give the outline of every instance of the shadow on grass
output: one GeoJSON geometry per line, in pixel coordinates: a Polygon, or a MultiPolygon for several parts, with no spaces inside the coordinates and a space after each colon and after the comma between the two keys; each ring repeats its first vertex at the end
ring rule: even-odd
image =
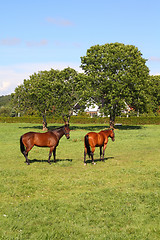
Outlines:
{"type": "MultiPolygon", "coordinates": [[[[106,125],[107,126],[103,125],[105,126],[100,125],[102,126],[81,126],[83,127],[79,126],[70,126],[71,131],[72,130],[76,130],[80,129],[92,131],[96,131],[100,130],[99,131],[104,129],[108,129],[110,127],[106,125]]],[[[130,126],[128,125],[124,126],[120,125],[122,126],[117,126],[116,125],[115,130],[117,129],[122,130],[138,130],[143,128],[143,126],[130,126]]]]}
{"type": "MultiPolygon", "coordinates": [[[[52,161],[54,160],[49,161],[52,163],[50,164],[54,163],[56,164],[58,162],[72,162],[72,159],[56,159],[56,162],[52,161]]],[[[31,160],[29,159],[30,164],[37,162],[44,163],[48,163],[49,165],[48,160],[41,160],[33,159],[31,160]]]]}
{"type": "MultiPolygon", "coordinates": [[[[104,158],[104,161],[103,161],[99,159],[94,159],[95,164],[97,162],[102,162],[106,163],[104,162],[110,159],[114,159],[114,157],[107,157],[109,158],[104,158]]],[[[93,160],[89,159],[87,161],[86,159],[86,164],[91,163],[93,162],[91,161],[93,160]]]]}
{"type": "Polygon", "coordinates": [[[127,125],[122,126],[124,125],[119,125],[121,126],[116,126],[115,129],[124,130],[138,130],[144,128],[144,126],[137,125],[133,126],[127,125]]]}
{"type": "MultiPolygon", "coordinates": [[[[108,128],[110,127],[106,125],[106,126],[101,125],[97,126],[91,125],[91,126],[86,124],[86,126],[79,126],[81,125],[76,126],[72,126],[72,123],[70,126],[70,130],[79,130],[83,129],[81,130],[92,131],[99,131],[105,129],[103,128],[108,128]]],[[[118,125],[114,127],[116,128],[114,129],[125,130],[139,130],[145,127],[143,126],[137,125],[133,126],[127,125],[118,125]]],[[[19,127],[19,128],[26,129],[33,129],[42,130],[42,125],[34,126],[23,127],[19,127]]],[[[54,125],[52,126],[48,126],[48,130],[50,131],[55,129],[59,127],[54,125]]]]}
{"type": "MultiPolygon", "coordinates": [[[[42,125],[38,126],[33,126],[21,127],[18,128],[22,129],[35,129],[42,130],[43,129],[42,125]]],[[[53,129],[57,128],[57,127],[56,125],[53,129]]],[[[51,129],[50,128],[50,130],[51,130],[51,129]]]]}

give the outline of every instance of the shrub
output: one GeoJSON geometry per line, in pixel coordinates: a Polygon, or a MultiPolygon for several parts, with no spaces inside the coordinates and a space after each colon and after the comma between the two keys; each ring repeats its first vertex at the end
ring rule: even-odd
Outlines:
{"type": "MultiPolygon", "coordinates": [[[[152,117],[128,117],[130,118],[122,117],[118,117],[117,116],[115,124],[130,125],[141,125],[156,124],[160,124],[160,116],[156,116],[152,117]]],[[[97,117],[91,118],[83,116],[72,116],[70,119],[70,123],[77,124],[105,124],[109,125],[109,118],[107,117],[101,118],[103,117],[97,117]]],[[[15,123],[23,123],[21,122],[30,123],[37,123],[42,124],[43,121],[41,117],[33,117],[29,116],[31,117],[0,117],[0,122],[15,123]]],[[[53,117],[47,119],[47,123],[64,123],[62,117],[53,117]]]]}

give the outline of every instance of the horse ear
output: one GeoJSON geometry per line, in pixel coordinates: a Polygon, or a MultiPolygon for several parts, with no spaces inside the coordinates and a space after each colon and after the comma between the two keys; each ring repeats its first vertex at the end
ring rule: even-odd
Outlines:
{"type": "Polygon", "coordinates": [[[69,124],[70,115],[68,116],[67,117],[67,121],[64,116],[66,115],[62,115],[63,119],[65,123],[66,124],[64,125],[69,124]]]}
{"type": "Polygon", "coordinates": [[[62,117],[64,121],[65,122],[66,122],[63,114],[62,117]]]}
{"type": "Polygon", "coordinates": [[[70,114],[67,119],[68,124],[69,124],[70,116],[70,114]]]}

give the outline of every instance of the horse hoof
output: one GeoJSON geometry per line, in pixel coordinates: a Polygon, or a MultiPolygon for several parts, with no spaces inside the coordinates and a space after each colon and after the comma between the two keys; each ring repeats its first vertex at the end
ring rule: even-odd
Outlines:
{"type": "Polygon", "coordinates": [[[96,165],[96,163],[94,162],[91,164],[96,165]]]}

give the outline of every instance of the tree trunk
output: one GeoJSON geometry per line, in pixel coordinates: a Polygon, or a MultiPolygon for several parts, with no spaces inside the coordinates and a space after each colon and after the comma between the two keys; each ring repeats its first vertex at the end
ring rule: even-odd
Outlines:
{"type": "Polygon", "coordinates": [[[43,114],[43,131],[47,131],[48,130],[47,127],[46,114],[47,113],[43,114]]]}
{"type": "Polygon", "coordinates": [[[113,129],[115,128],[115,118],[116,114],[115,113],[116,105],[114,104],[111,111],[110,112],[110,128],[113,129]]]}
{"type": "Polygon", "coordinates": [[[115,128],[115,116],[114,115],[110,115],[110,120],[109,125],[110,123],[110,128],[113,129],[115,128]]]}

